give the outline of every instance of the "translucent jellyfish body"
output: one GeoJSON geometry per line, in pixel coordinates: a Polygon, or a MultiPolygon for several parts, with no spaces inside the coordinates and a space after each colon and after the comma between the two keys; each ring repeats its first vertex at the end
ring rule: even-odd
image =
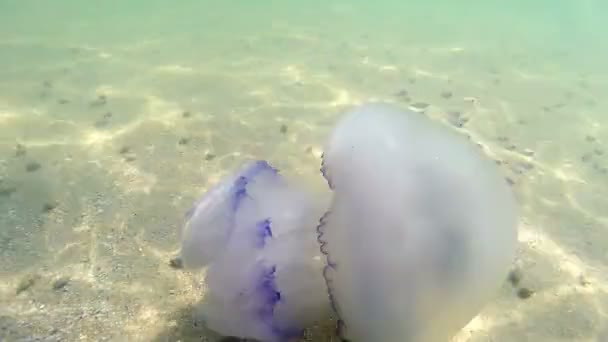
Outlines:
{"type": "Polygon", "coordinates": [[[235,173],[226,177],[206,193],[187,214],[187,223],[182,233],[181,257],[185,267],[193,269],[208,266],[205,279],[207,290],[199,312],[208,327],[223,335],[256,339],[262,341],[287,341],[300,337],[304,329],[330,312],[325,282],[322,276],[324,261],[319,250],[314,228],[323,210],[317,198],[300,187],[282,177],[277,171],[264,161],[248,162],[235,173]]]}
{"type": "Polygon", "coordinates": [[[511,191],[494,162],[484,157],[479,149],[464,138],[431,121],[420,113],[399,110],[383,104],[368,104],[355,109],[339,121],[325,146],[322,171],[333,191],[332,204],[317,229],[322,252],[326,255],[327,264],[324,273],[333,307],[341,319],[341,334],[350,340],[365,342],[379,341],[388,342],[445,342],[477,315],[504,280],[514,256],[517,240],[516,205],[511,191]]]}

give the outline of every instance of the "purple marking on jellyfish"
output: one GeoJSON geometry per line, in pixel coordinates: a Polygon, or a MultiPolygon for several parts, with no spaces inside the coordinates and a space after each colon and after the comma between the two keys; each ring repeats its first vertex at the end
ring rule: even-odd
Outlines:
{"type": "Polygon", "coordinates": [[[269,267],[262,267],[261,275],[258,281],[257,292],[262,301],[261,307],[258,309],[257,314],[259,318],[270,330],[277,339],[279,341],[286,341],[303,336],[303,329],[291,327],[280,327],[275,324],[274,317],[274,311],[277,304],[283,300],[281,293],[277,288],[276,281],[276,265],[269,267]]]}
{"type": "Polygon", "coordinates": [[[267,237],[268,238],[272,238],[273,234],[272,236],[271,222],[270,218],[261,221],[256,224],[256,236],[257,238],[256,247],[261,248],[265,246],[267,237]]]}
{"type": "MultiPolygon", "coordinates": [[[[270,171],[274,174],[278,174],[278,170],[268,164],[268,162],[261,160],[250,163],[236,174],[236,179],[230,187],[229,191],[227,192],[233,196],[232,210],[236,211],[241,201],[247,195],[246,188],[249,183],[256,175],[265,170],[270,171]]],[[[185,213],[186,220],[190,220],[200,205],[204,202],[209,201],[213,201],[218,192],[222,193],[222,182],[211,189],[195,201],[191,208],[185,213]]]]}

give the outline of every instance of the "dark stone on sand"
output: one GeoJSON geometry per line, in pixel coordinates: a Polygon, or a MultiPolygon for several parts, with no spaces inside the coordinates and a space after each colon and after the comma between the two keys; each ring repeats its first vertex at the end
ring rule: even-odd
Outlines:
{"type": "Polygon", "coordinates": [[[515,269],[511,271],[508,276],[508,280],[511,284],[513,287],[517,287],[523,277],[523,275],[522,271],[518,269],[515,269]]]}
{"type": "Polygon", "coordinates": [[[179,139],[178,144],[181,145],[186,145],[190,142],[190,138],[183,137],[179,139]]]}
{"type": "Polygon", "coordinates": [[[33,172],[38,170],[41,168],[41,164],[37,162],[33,161],[28,163],[27,163],[25,168],[27,172],[33,172]]]}
{"type": "Polygon", "coordinates": [[[210,161],[214,159],[216,156],[215,154],[211,153],[207,153],[204,158],[205,158],[206,161],[210,161]]]}
{"type": "Polygon", "coordinates": [[[125,161],[130,162],[132,162],[136,160],[136,157],[132,156],[129,156],[125,158],[125,161]]]}
{"type": "Polygon", "coordinates": [[[533,157],[535,153],[534,151],[529,149],[524,149],[526,150],[521,151],[522,154],[528,157],[533,157]]]}
{"type": "Polygon", "coordinates": [[[506,181],[508,185],[509,184],[511,186],[512,186],[516,183],[515,182],[512,178],[508,177],[506,177],[506,181]]]}
{"type": "Polygon", "coordinates": [[[187,118],[191,117],[191,112],[187,111],[183,111],[185,112],[182,112],[182,116],[183,118],[187,118]]]}
{"type": "Polygon", "coordinates": [[[108,119],[112,117],[113,116],[112,112],[106,112],[103,116],[104,119],[108,119]]]}
{"type": "Polygon", "coordinates": [[[66,276],[62,276],[54,281],[52,284],[53,291],[54,290],[59,290],[64,288],[70,281],[70,277],[66,276]]]}
{"type": "Polygon", "coordinates": [[[286,134],[288,130],[288,126],[284,124],[283,123],[280,127],[280,133],[285,134],[286,134]]]}
{"type": "Polygon", "coordinates": [[[58,203],[56,202],[48,202],[43,205],[42,211],[45,213],[51,212],[53,210],[58,206],[58,203]]]}
{"type": "Polygon", "coordinates": [[[175,257],[169,261],[169,266],[175,269],[182,269],[183,267],[183,260],[180,258],[182,257],[175,257]]]}
{"type": "Polygon", "coordinates": [[[403,89],[401,90],[400,90],[393,94],[394,96],[399,97],[407,97],[408,95],[408,91],[404,89],[403,89]]]}
{"type": "Polygon", "coordinates": [[[448,99],[452,97],[453,95],[454,94],[450,91],[444,91],[440,93],[440,96],[445,99],[448,99]]]}
{"type": "Polygon", "coordinates": [[[604,154],[604,151],[598,148],[594,149],[593,153],[598,156],[600,156],[604,154]]]}
{"type": "Polygon", "coordinates": [[[131,150],[132,149],[128,146],[123,146],[119,151],[120,154],[125,154],[130,152],[131,150]]]}
{"type": "Polygon", "coordinates": [[[580,285],[585,287],[591,284],[591,283],[584,275],[580,275],[578,278],[579,283],[580,285]]]}
{"type": "Polygon", "coordinates": [[[430,106],[429,105],[429,104],[424,102],[416,102],[410,105],[410,106],[416,109],[425,109],[430,106]]]}
{"type": "Polygon", "coordinates": [[[463,117],[459,111],[451,111],[447,113],[448,115],[448,122],[454,126],[461,128],[470,120],[467,117],[463,117]]]}
{"type": "Polygon", "coordinates": [[[595,142],[596,140],[596,138],[590,135],[587,135],[585,138],[586,141],[589,142],[595,142]]]}
{"type": "Polygon", "coordinates": [[[518,298],[526,300],[524,299],[526,299],[530,298],[534,293],[534,291],[527,288],[521,288],[517,290],[517,294],[518,298]]]}
{"type": "Polygon", "coordinates": [[[520,174],[526,171],[532,170],[534,168],[534,164],[527,162],[518,162],[513,166],[513,169],[516,173],[520,174]]]}

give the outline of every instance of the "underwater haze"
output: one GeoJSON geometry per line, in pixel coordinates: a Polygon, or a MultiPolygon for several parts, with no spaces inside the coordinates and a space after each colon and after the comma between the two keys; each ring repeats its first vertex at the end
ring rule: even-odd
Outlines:
{"type": "MultiPolygon", "coordinates": [[[[206,295],[201,273],[181,271],[175,262],[185,213],[199,196],[248,159],[265,159],[285,173],[302,178],[313,190],[328,191],[319,171],[323,143],[341,114],[360,103],[379,100],[420,112],[440,124],[468,136],[497,162],[516,195],[520,209],[518,250],[512,272],[494,299],[454,338],[454,342],[511,341],[603,341],[608,330],[608,15],[608,2],[602,0],[336,1],[164,1],[0,0],[0,341],[220,341],[220,337],[192,318],[193,307],[206,295]]],[[[305,341],[335,341],[333,322],[320,322],[306,333],[305,341]]]]}

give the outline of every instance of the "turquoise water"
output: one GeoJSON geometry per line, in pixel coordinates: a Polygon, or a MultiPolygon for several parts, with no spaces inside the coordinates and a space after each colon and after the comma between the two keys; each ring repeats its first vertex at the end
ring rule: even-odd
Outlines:
{"type": "MultiPolygon", "coordinates": [[[[606,155],[608,113],[608,43],[608,3],[600,1],[436,1],[429,2],[369,1],[256,2],[166,1],[5,1],[0,3],[0,341],[100,341],[200,341],[200,335],[214,341],[214,334],[192,325],[190,310],[205,291],[199,275],[175,270],[168,263],[179,247],[178,235],[184,213],[199,194],[248,157],[266,159],[322,189],[318,169],[323,140],[340,113],[365,100],[383,100],[420,109],[439,123],[464,132],[501,162],[521,205],[520,247],[514,268],[524,275],[515,287],[507,282],[495,300],[455,339],[459,341],[594,341],[608,325],[608,162],[606,155]]],[[[323,325],[311,330],[311,341],[329,340],[332,332],[323,325]]]]}

